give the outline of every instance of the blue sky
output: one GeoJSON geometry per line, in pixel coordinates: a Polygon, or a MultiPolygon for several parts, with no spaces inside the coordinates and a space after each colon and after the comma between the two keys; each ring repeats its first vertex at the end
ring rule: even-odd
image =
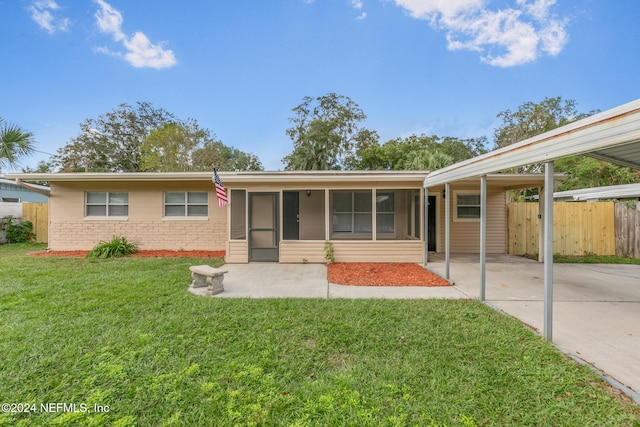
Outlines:
{"type": "MultiPolygon", "coordinates": [[[[194,118],[226,144],[257,155],[267,170],[283,169],[282,159],[294,147],[285,133],[293,109],[306,96],[317,97],[332,92],[351,97],[369,116],[364,126],[378,131],[382,141],[422,133],[464,138],[487,136],[491,142],[499,111],[557,96],[578,101],[579,111],[604,110],[640,98],[640,3],[636,0],[343,0],[195,1],[157,0],[0,0],[0,55],[2,82],[1,117],[34,133],[37,150],[52,154],[80,132],[80,122],[107,113],[122,104],[145,100],[184,119],[194,118]]],[[[32,167],[49,156],[40,152],[22,163],[32,167]]]]}

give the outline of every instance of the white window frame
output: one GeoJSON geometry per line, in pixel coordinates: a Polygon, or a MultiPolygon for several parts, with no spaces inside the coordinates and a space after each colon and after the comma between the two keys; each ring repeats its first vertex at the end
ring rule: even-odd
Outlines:
{"type": "Polygon", "coordinates": [[[165,191],[163,194],[163,219],[198,219],[203,220],[208,219],[209,211],[209,193],[206,191],[165,191]],[[166,215],[166,206],[184,206],[184,215],[166,215]],[[166,198],[168,193],[179,193],[183,194],[183,201],[180,203],[167,203],[166,198]],[[189,215],[189,206],[206,206],[206,215],[189,215]],[[206,195],[206,202],[203,203],[199,202],[189,202],[189,193],[200,193],[206,195]]]}
{"type": "Polygon", "coordinates": [[[463,196],[467,195],[471,195],[480,197],[480,192],[475,190],[456,190],[452,192],[453,194],[453,210],[454,214],[453,219],[458,222],[480,222],[480,202],[476,205],[461,205],[467,207],[478,207],[478,217],[470,218],[460,218],[458,215],[458,197],[459,195],[463,196]]]}
{"type": "Polygon", "coordinates": [[[89,219],[98,218],[111,218],[124,219],[128,218],[129,210],[129,192],[123,191],[86,191],[85,194],[85,204],[84,217],[89,219]],[[127,199],[126,203],[111,203],[109,195],[115,193],[119,193],[126,194],[127,199]],[[105,215],[88,215],[88,206],[105,206],[105,215]],[[89,202],[89,194],[104,193],[105,197],[104,203],[89,202]],[[127,214],[125,215],[111,214],[111,206],[126,206],[127,214]]]}

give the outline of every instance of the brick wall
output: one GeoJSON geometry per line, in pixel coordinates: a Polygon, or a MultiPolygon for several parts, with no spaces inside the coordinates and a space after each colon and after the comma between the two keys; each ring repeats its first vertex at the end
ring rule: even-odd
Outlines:
{"type": "Polygon", "coordinates": [[[142,183],[53,183],[50,201],[49,228],[49,249],[54,250],[81,250],[90,249],[102,240],[109,240],[114,236],[122,236],[138,244],[140,249],[152,250],[156,249],[187,250],[225,250],[227,238],[227,208],[220,209],[217,204],[214,188],[206,183],[142,183]],[[163,191],[207,191],[209,195],[208,217],[178,218],[163,218],[163,191]],[[125,219],[114,217],[107,218],[85,217],[85,191],[125,191],[129,193],[129,216],[125,219]]]}

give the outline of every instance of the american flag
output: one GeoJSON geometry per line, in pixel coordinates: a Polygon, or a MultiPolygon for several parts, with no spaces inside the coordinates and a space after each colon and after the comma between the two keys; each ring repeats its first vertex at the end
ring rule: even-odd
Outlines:
{"type": "Polygon", "coordinates": [[[227,194],[217,173],[216,169],[214,167],[214,175],[213,182],[215,183],[216,193],[217,198],[219,207],[221,208],[225,207],[228,202],[227,194]]]}

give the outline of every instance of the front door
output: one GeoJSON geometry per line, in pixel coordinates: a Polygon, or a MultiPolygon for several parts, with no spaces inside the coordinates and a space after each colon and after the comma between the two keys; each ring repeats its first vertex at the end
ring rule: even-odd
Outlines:
{"type": "Polygon", "coordinates": [[[249,193],[249,262],[278,262],[279,256],[278,203],[278,193],[249,193]]]}
{"type": "Polygon", "coordinates": [[[436,229],[436,196],[428,196],[428,215],[427,219],[428,223],[427,243],[429,251],[436,251],[436,238],[437,234],[436,229]]]}
{"type": "Polygon", "coordinates": [[[283,240],[299,240],[299,214],[300,208],[299,191],[283,191],[283,207],[282,211],[283,227],[283,240]]]}

